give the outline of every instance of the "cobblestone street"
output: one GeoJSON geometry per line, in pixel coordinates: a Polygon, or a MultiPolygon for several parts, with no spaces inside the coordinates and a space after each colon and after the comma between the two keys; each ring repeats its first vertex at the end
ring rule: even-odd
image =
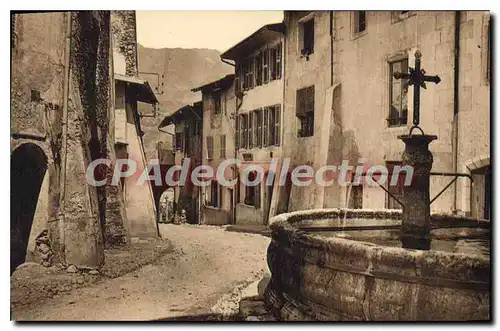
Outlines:
{"type": "Polygon", "coordinates": [[[218,227],[182,225],[160,224],[161,237],[171,241],[174,247],[173,253],[167,254],[152,264],[118,278],[106,280],[88,287],[77,289],[68,294],[50,299],[32,306],[12,311],[12,318],[16,320],[147,320],[166,319],[179,316],[218,313],[237,308],[238,294],[235,289],[241,289],[261,279],[268,271],[266,263],[266,250],[270,239],[260,235],[230,232],[218,227]]]}

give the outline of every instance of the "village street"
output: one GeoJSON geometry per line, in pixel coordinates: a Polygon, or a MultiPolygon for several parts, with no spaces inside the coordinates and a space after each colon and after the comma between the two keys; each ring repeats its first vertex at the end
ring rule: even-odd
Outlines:
{"type": "Polygon", "coordinates": [[[215,312],[221,312],[232,307],[236,307],[239,297],[236,288],[241,289],[260,280],[268,271],[266,260],[266,252],[269,242],[269,238],[259,235],[224,231],[224,227],[160,224],[161,237],[171,241],[175,252],[167,254],[154,263],[118,278],[105,280],[89,287],[75,289],[69,294],[49,299],[36,305],[12,312],[12,318],[19,321],[28,320],[147,320],[166,319],[177,316],[209,314],[213,312],[212,307],[216,306],[215,312]]]}

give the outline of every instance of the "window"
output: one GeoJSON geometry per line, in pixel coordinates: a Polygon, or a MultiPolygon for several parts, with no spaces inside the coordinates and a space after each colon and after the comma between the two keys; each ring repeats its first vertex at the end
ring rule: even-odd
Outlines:
{"type": "Polygon", "coordinates": [[[262,53],[260,53],[256,56],[255,60],[256,74],[256,86],[258,86],[262,85],[263,77],[263,65],[262,60],[263,62],[263,57],[262,53]]]}
{"type": "Polygon", "coordinates": [[[220,158],[226,158],[226,135],[221,135],[220,138],[220,158]]]}
{"type": "Polygon", "coordinates": [[[389,102],[390,100],[388,123],[389,126],[401,126],[407,124],[408,104],[408,79],[395,79],[392,75],[396,72],[408,73],[408,58],[390,63],[389,64],[389,102]]]}
{"type": "Polygon", "coordinates": [[[213,158],[213,147],[214,149],[213,142],[213,138],[212,136],[208,136],[206,139],[207,143],[207,160],[212,160],[213,158]]]}
{"type": "Polygon", "coordinates": [[[255,128],[256,136],[255,143],[257,147],[262,147],[262,133],[263,135],[262,126],[262,110],[260,109],[258,110],[256,110],[254,114],[255,124],[255,128]]]}
{"type": "MultiPolygon", "coordinates": [[[[253,206],[258,209],[260,208],[260,182],[259,184],[254,186],[250,186],[246,185],[245,188],[245,196],[244,203],[247,205],[253,206]]],[[[248,181],[251,182],[255,181],[257,177],[257,172],[255,171],[251,171],[248,175],[248,181]]]]}
{"type": "Polygon", "coordinates": [[[271,73],[270,78],[271,80],[280,79],[281,77],[281,56],[282,52],[281,50],[282,44],[280,43],[277,47],[272,49],[270,52],[270,57],[271,73]]]}
{"type": "MultiPolygon", "coordinates": [[[[400,166],[403,164],[398,161],[390,161],[385,163],[389,174],[387,180],[388,186],[387,188],[389,192],[399,200],[401,201],[403,193],[404,182],[406,175],[401,175],[397,182],[397,185],[395,186],[390,185],[392,178],[392,174],[395,166],[400,166]]],[[[401,209],[402,207],[398,202],[387,193],[386,196],[386,209],[401,209]]]]}
{"type": "Polygon", "coordinates": [[[175,149],[178,151],[182,151],[184,147],[184,133],[182,132],[176,132],[175,135],[175,149]]]}
{"type": "Polygon", "coordinates": [[[296,115],[300,122],[300,128],[298,134],[299,137],[306,137],[313,136],[314,132],[314,101],[315,95],[314,90],[314,86],[303,88],[304,89],[297,90],[296,99],[296,115]]]}
{"type": "Polygon", "coordinates": [[[239,148],[247,148],[248,144],[248,114],[241,114],[239,118],[239,148]]]}
{"type": "Polygon", "coordinates": [[[235,94],[239,94],[240,93],[242,89],[241,85],[243,81],[242,75],[243,77],[241,64],[237,63],[235,67],[235,78],[234,82],[235,86],[235,94]]]}
{"type": "Polygon", "coordinates": [[[354,209],[362,209],[363,207],[363,186],[361,185],[354,185],[350,188],[351,190],[350,195],[349,208],[354,209]]]}
{"type": "Polygon", "coordinates": [[[193,136],[197,136],[201,135],[202,123],[203,122],[199,120],[195,120],[193,123],[192,134],[193,136]]]}
{"type": "Polygon", "coordinates": [[[266,49],[263,53],[263,83],[265,83],[265,84],[269,82],[269,51],[266,49]]]}
{"type": "Polygon", "coordinates": [[[302,33],[301,34],[302,41],[301,54],[304,55],[309,55],[313,53],[314,49],[314,18],[312,18],[302,23],[301,26],[302,33]]]}
{"type": "Polygon", "coordinates": [[[243,69],[244,71],[244,87],[243,85],[244,90],[247,90],[253,88],[254,84],[253,79],[253,62],[250,58],[250,60],[246,60],[244,63],[243,69]]]}
{"type": "Polygon", "coordinates": [[[219,91],[213,92],[213,96],[214,108],[214,114],[218,114],[221,113],[222,106],[221,103],[221,92],[219,91]]]}
{"type": "Polygon", "coordinates": [[[366,11],[356,11],[354,17],[354,33],[360,33],[366,30],[366,11]]]}

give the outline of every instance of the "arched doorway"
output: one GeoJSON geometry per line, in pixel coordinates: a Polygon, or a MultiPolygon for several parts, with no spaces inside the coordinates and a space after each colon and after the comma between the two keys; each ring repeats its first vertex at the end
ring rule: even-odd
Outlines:
{"type": "Polygon", "coordinates": [[[168,189],[164,191],[161,195],[159,199],[159,222],[162,223],[168,223],[173,222],[174,212],[174,192],[173,188],[168,188],[168,189]]]}
{"type": "Polygon", "coordinates": [[[27,143],[22,145],[13,151],[11,157],[11,261],[11,274],[17,266],[25,262],[27,247],[31,229],[38,201],[41,185],[47,169],[47,158],[41,148],[31,143],[27,143]]]}
{"type": "Polygon", "coordinates": [[[492,172],[491,165],[488,165],[472,170],[471,173],[473,179],[471,197],[471,216],[475,218],[482,218],[491,220],[491,188],[492,172]]]}

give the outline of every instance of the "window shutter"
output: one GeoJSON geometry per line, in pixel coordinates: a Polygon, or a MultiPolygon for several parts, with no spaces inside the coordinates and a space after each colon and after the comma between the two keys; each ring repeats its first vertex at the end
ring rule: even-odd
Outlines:
{"type": "Polygon", "coordinates": [[[257,143],[258,147],[262,147],[262,109],[258,109],[256,114],[257,114],[256,118],[257,122],[257,143]]]}
{"type": "Polygon", "coordinates": [[[249,148],[252,148],[253,146],[253,112],[249,112],[248,115],[248,144],[249,148]]]}
{"type": "Polygon", "coordinates": [[[270,53],[268,49],[266,49],[263,53],[263,81],[264,83],[268,83],[269,81],[269,53],[270,53]]]}
{"type": "Polygon", "coordinates": [[[264,107],[263,110],[263,126],[262,130],[263,134],[263,143],[264,147],[268,146],[268,107],[264,107]]]}
{"type": "Polygon", "coordinates": [[[235,85],[235,92],[237,93],[241,91],[241,83],[240,79],[241,71],[241,67],[239,63],[237,66],[236,64],[236,71],[234,83],[235,85]]]}
{"type": "Polygon", "coordinates": [[[315,95],[314,86],[307,88],[306,92],[307,92],[306,110],[305,111],[307,112],[314,111],[314,101],[315,95]]]}
{"type": "Polygon", "coordinates": [[[303,89],[299,89],[301,90],[297,90],[296,97],[296,112],[298,115],[302,115],[306,112],[305,91],[307,90],[303,89]]]}
{"type": "Polygon", "coordinates": [[[275,145],[279,146],[280,144],[280,139],[281,133],[280,135],[281,123],[281,115],[280,117],[281,109],[281,105],[276,105],[275,108],[275,145]]]}
{"type": "Polygon", "coordinates": [[[242,115],[242,129],[241,127],[242,133],[242,146],[243,148],[247,148],[248,146],[248,119],[247,114],[243,114],[245,115],[242,115]]]}
{"type": "Polygon", "coordinates": [[[276,79],[280,79],[281,77],[281,72],[282,54],[282,43],[280,42],[277,49],[277,56],[276,73],[276,79]]]}

